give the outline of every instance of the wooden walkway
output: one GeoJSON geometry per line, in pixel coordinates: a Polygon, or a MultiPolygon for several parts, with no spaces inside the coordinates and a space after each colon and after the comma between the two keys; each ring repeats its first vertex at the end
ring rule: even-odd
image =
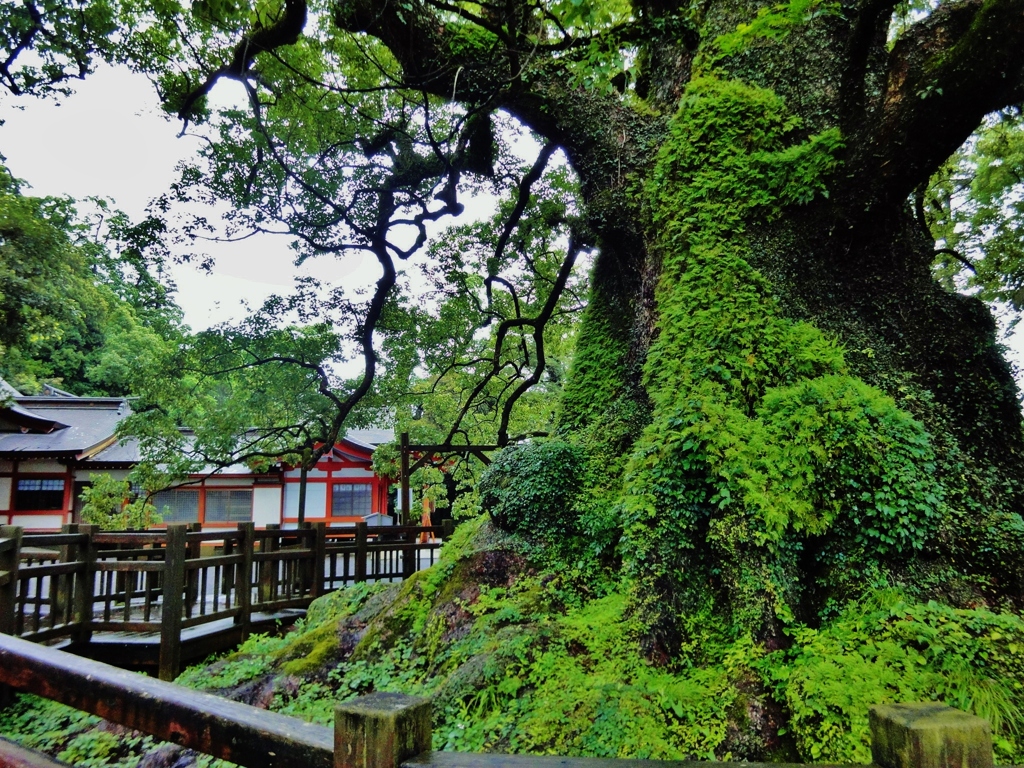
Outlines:
{"type": "Polygon", "coordinates": [[[157,670],[161,679],[174,679],[184,663],[233,647],[254,632],[268,631],[297,619],[315,598],[346,585],[366,581],[399,581],[434,563],[441,537],[451,533],[451,527],[380,527],[328,528],[320,523],[299,530],[257,529],[249,522],[232,529],[205,532],[184,524],[146,532],[101,532],[90,526],[67,526],[58,534],[25,534],[20,528],[0,527],[0,631],[128,668],[157,670]]]}

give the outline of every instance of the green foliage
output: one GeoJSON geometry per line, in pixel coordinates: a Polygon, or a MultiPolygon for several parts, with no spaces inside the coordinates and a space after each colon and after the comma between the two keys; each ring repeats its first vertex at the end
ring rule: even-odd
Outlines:
{"type": "Polygon", "coordinates": [[[83,506],[81,512],[82,522],[97,525],[103,530],[144,529],[162,522],[159,513],[146,495],[133,498],[134,494],[127,480],[116,480],[107,474],[91,474],[90,479],[91,485],[83,489],[82,496],[83,506]]]}
{"type": "Polygon", "coordinates": [[[152,738],[136,732],[117,732],[104,724],[100,718],[45,699],[29,695],[18,695],[12,705],[0,711],[0,731],[3,735],[29,749],[43,752],[74,765],[92,768],[134,768],[140,761],[143,754],[158,745],[152,738]]]}
{"type": "MultiPolygon", "coordinates": [[[[270,709],[329,726],[335,703],[378,690],[432,697],[435,749],[629,758],[837,762],[867,762],[867,706],[898,700],[938,700],[973,712],[993,722],[998,760],[1020,763],[1024,715],[1024,623],[1019,616],[915,602],[890,589],[846,605],[818,628],[790,624],[788,646],[770,653],[746,636],[736,638],[711,612],[690,613],[692,643],[669,665],[653,665],[640,650],[645,628],[628,585],[611,583],[602,591],[589,579],[575,579],[566,567],[547,571],[522,555],[531,548],[517,537],[503,534],[482,517],[461,526],[442,551],[439,564],[400,584],[356,585],[316,600],[305,620],[282,636],[253,635],[233,654],[187,670],[176,682],[197,688],[267,701],[270,709]],[[332,650],[326,655],[315,650],[327,642],[332,650]]],[[[21,697],[13,708],[0,712],[0,729],[29,746],[95,760],[94,765],[134,765],[153,743],[123,739],[119,751],[93,718],[32,697],[21,697]]]]}
{"type": "Polygon", "coordinates": [[[1004,302],[1019,312],[1024,306],[1024,187],[1024,118],[1017,110],[1008,110],[987,120],[974,136],[944,164],[921,193],[921,211],[936,243],[935,270],[940,280],[952,290],[963,289],[975,292],[986,300],[1004,302]]]}
{"type": "Polygon", "coordinates": [[[206,665],[189,667],[175,679],[176,684],[200,690],[219,690],[230,689],[241,684],[256,679],[270,671],[275,654],[279,653],[288,643],[283,637],[264,634],[254,634],[245,640],[235,651],[216,661],[209,660],[206,665]]]}
{"type": "Polygon", "coordinates": [[[503,530],[551,541],[571,536],[577,532],[577,499],[586,484],[587,456],[582,448],[567,443],[551,441],[517,445],[503,449],[494,459],[482,476],[479,485],[481,508],[491,516],[497,526],[503,530]]]}
{"type": "Polygon", "coordinates": [[[936,700],[984,717],[993,725],[996,762],[1019,763],[1024,743],[1024,623],[1018,615],[992,613],[983,609],[956,609],[933,602],[923,604],[907,602],[896,591],[884,591],[849,606],[832,622],[819,629],[799,628],[792,633],[793,648],[766,656],[761,668],[790,712],[789,729],[803,760],[839,763],[869,762],[870,750],[867,709],[871,704],[901,701],[936,700]]]}
{"type": "Polygon", "coordinates": [[[150,221],[133,226],[122,213],[108,211],[103,201],[91,201],[98,209],[95,222],[79,215],[72,200],[24,196],[19,183],[0,165],[0,374],[17,388],[31,394],[47,381],[77,394],[127,395],[136,377],[145,377],[179,334],[180,312],[171,299],[169,290],[153,275],[161,270],[165,255],[155,242],[150,221]],[[95,232],[105,233],[98,241],[95,232]]]}
{"type": "Polygon", "coordinates": [[[719,36],[715,41],[718,57],[733,56],[762,39],[774,40],[787,36],[795,27],[806,24],[823,15],[838,15],[840,11],[839,3],[829,3],[822,0],[790,0],[788,2],[760,8],[751,23],[740,23],[734,31],[719,36]]]}
{"type": "Polygon", "coordinates": [[[139,471],[166,478],[181,478],[210,466],[245,462],[257,470],[283,457],[296,466],[314,463],[314,448],[333,444],[343,433],[337,421],[340,400],[331,389],[334,377],[329,370],[342,359],[339,337],[327,322],[301,326],[278,327],[276,312],[285,310],[268,306],[236,327],[219,327],[185,337],[177,347],[161,357],[152,375],[137,380],[133,410],[118,426],[120,436],[137,438],[145,460],[139,471]]]}
{"type": "Polygon", "coordinates": [[[747,261],[744,228],[749,216],[772,220],[786,206],[803,204],[826,192],[841,142],[835,130],[801,138],[801,125],[775,94],[737,82],[704,78],[691,81],[647,187],[663,270],[657,293],[660,330],[645,363],[645,382],[654,407],[652,421],[635,447],[626,479],[624,555],[636,582],[637,612],[668,635],[663,643],[679,642],[680,615],[668,612],[667,590],[681,613],[696,611],[708,598],[708,584],[739,632],[764,632],[799,613],[811,587],[828,589],[833,567],[840,573],[855,562],[866,568],[920,549],[943,512],[943,490],[934,477],[933,448],[921,425],[880,391],[849,375],[842,351],[834,341],[810,324],[785,317],[768,280],[747,261]],[[823,566],[813,582],[801,571],[808,554],[823,566]]]}

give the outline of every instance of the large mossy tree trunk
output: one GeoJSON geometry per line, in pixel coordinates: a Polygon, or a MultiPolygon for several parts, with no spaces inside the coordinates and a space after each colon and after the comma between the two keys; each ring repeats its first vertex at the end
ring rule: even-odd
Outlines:
{"type": "Polygon", "coordinates": [[[697,46],[652,46],[647,90],[670,117],[655,157],[639,168],[635,192],[645,224],[643,251],[601,253],[563,418],[567,431],[583,430],[611,456],[630,446],[619,506],[626,528],[621,548],[636,583],[636,608],[648,628],[651,655],[671,657],[691,622],[716,612],[772,643],[790,618],[814,620],[830,600],[843,600],[870,585],[894,580],[948,599],[1020,600],[1021,419],[1016,386],[996,343],[994,320],[981,302],[944,291],[930,276],[934,244],[914,216],[908,197],[970,133],[985,114],[1020,94],[1020,58],[995,26],[1000,4],[948,4],[904,34],[890,52],[886,43],[891,5],[865,3],[826,7],[713,5],[704,18],[697,46]]]}
{"type": "Polygon", "coordinates": [[[338,26],[375,35],[393,51],[409,83],[440,96],[508,112],[565,151],[581,181],[587,219],[600,250],[561,417],[563,434],[589,444],[609,477],[601,502],[609,523],[623,527],[619,550],[635,587],[635,614],[644,622],[651,656],[672,656],[691,623],[714,614],[773,643],[787,620],[814,620],[824,606],[891,580],[952,599],[1020,599],[1022,427],[1016,387],[997,345],[992,315],[979,301],[943,291],[929,273],[935,247],[907,201],[992,111],[1024,99],[1024,0],[958,0],[943,4],[890,39],[890,28],[908,12],[892,0],[790,1],[712,0],[697,7],[653,0],[634,2],[640,74],[628,99],[573,85],[564,56],[530,37],[538,7],[512,1],[491,10],[502,34],[471,45],[463,23],[440,19],[432,3],[394,5],[362,0],[336,8],[338,26]]]}

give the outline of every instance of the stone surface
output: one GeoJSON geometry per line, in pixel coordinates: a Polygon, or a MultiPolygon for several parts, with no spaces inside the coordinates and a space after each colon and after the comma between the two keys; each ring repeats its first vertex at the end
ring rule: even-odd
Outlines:
{"type": "Polygon", "coordinates": [[[379,692],[337,705],[335,713],[335,768],[398,768],[403,760],[431,749],[431,708],[429,699],[392,693],[379,692]]]}
{"type": "Polygon", "coordinates": [[[991,768],[993,764],[991,731],[988,721],[937,702],[875,705],[868,710],[872,737],[872,754],[874,762],[883,768],[991,768]]]}

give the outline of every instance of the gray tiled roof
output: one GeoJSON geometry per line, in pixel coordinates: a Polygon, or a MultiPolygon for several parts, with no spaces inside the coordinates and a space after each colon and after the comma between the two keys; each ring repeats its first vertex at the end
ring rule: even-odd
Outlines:
{"type": "Polygon", "coordinates": [[[67,456],[79,456],[97,448],[112,439],[117,424],[128,411],[127,402],[118,398],[19,397],[13,411],[18,408],[39,419],[56,423],[59,428],[43,433],[0,433],[0,454],[67,456]]]}
{"type": "MultiPolygon", "coordinates": [[[[1,408],[17,426],[26,426],[30,432],[0,432],[0,455],[72,457],[87,458],[87,463],[97,465],[132,464],[141,460],[138,445],[134,439],[114,440],[116,425],[131,410],[126,400],[119,398],[88,398],[71,396],[65,393],[36,397],[21,396],[0,378],[0,390],[16,398],[16,402],[1,408]]],[[[349,430],[343,438],[372,452],[377,445],[394,439],[393,430],[377,428],[349,430]]],[[[220,469],[218,473],[231,474],[247,469],[240,466],[220,469]]]]}
{"type": "Polygon", "coordinates": [[[377,446],[394,440],[394,430],[390,428],[368,428],[366,429],[352,429],[347,431],[343,438],[372,451],[377,446]]]}

